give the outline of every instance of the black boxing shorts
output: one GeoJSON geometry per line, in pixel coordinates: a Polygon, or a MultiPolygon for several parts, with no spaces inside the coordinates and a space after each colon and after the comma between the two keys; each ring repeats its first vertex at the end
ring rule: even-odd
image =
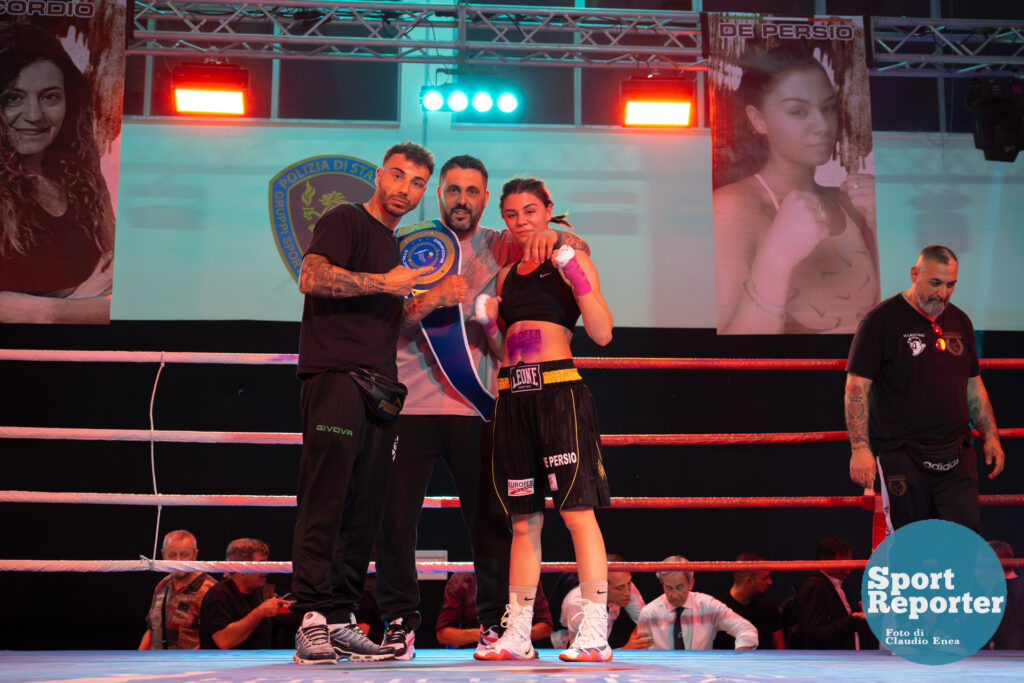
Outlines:
{"type": "Polygon", "coordinates": [[[499,395],[496,402],[493,424],[492,479],[495,491],[507,514],[529,514],[543,510],[546,495],[550,495],[557,510],[608,505],[610,500],[608,483],[600,451],[600,436],[595,405],[591,393],[580,377],[571,359],[503,367],[499,374],[499,395]]]}

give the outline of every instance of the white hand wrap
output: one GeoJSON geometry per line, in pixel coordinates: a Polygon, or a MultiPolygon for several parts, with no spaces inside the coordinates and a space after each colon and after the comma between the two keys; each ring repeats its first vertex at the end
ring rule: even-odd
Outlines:
{"type": "Polygon", "coordinates": [[[485,293],[481,293],[475,300],[474,311],[474,317],[480,324],[485,326],[494,321],[487,315],[486,309],[488,301],[493,297],[485,293]]]}
{"type": "Polygon", "coordinates": [[[575,257],[575,252],[573,248],[567,244],[563,244],[552,256],[551,261],[557,268],[561,269],[571,260],[575,257]]]}

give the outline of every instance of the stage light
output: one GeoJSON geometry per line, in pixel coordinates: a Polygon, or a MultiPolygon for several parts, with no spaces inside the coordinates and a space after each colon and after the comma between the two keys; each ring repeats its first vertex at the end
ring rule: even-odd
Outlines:
{"type": "Polygon", "coordinates": [[[518,108],[518,99],[511,93],[505,92],[498,97],[497,104],[499,110],[505,113],[512,113],[518,108]]]}
{"type": "Polygon", "coordinates": [[[248,83],[248,71],[236,65],[224,64],[184,63],[172,69],[172,86],[174,90],[176,111],[180,113],[241,116],[245,114],[245,94],[248,83]]]}
{"type": "Polygon", "coordinates": [[[489,93],[482,91],[475,93],[472,101],[473,107],[477,112],[485,113],[491,110],[494,104],[493,99],[489,93]]]}
{"type": "Polygon", "coordinates": [[[468,98],[464,91],[458,90],[453,90],[448,96],[447,101],[447,105],[450,110],[454,112],[460,112],[466,109],[468,105],[468,98]]]}
{"type": "Polygon", "coordinates": [[[420,91],[421,107],[426,111],[450,112],[456,115],[453,121],[462,123],[475,122],[496,122],[517,120],[521,114],[521,96],[506,83],[496,82],[489,78],[474,76],[459,76],[458,82],[437,86],[423,86],[420,91]]]}
{"type": "Polygon", "coordinates": [[[430,88],[421,91],[421,101],[423,108],[429,111],[439,111],[444,105],[444,96],[438,89],[430,88]]]}
{"type": "Polygon", "coordinates": [[[653,76],[652,77],[632,78],[622,82],[621,87],[622,121],[624,126],[641,126],[682,127],[691,126],[693,108],[695,103],[693,83],[682,78],[653,76]]]}
{"type": "Polygon", "coordinates": [[[1013,162],[1024,145],[1024,84],[1017,82],[989,82],[976,84],[968,96],[966,104],[973,120],[973,133],[976,148],[982,150],[985,160],[1013,162]]]}

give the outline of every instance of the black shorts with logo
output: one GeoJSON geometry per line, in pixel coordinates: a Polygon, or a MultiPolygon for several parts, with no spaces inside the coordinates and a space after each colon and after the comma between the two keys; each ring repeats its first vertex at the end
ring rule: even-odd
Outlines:
{"type": "Polygon", "coordinates": [[[496,402],[493,422],[492,479],[495,490],[507,514],[528,514],[544,510],[544,497],[550,494],[557,510],[609,505],[609,487],[601,456],[597,415],[592,395],[580,377],[571,359],[540,363],[522,364],[500,370],[499,377],[499,395],[496,402]]]}

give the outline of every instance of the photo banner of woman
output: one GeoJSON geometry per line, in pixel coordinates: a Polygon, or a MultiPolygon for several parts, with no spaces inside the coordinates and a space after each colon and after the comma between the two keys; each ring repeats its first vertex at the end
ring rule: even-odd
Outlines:
{"type": "Polygon", "coordinates": [[[125,67],[125,0],[79,0],[71,2],[6,2],[0,18],[0,323],[109,323],[112,286],[115,213],[125,67]]]}
{"type": "Polygon", "coordinates": [[[880,300],[870,102],[862,19],[838,17],[774,18],[751,15],[708,14],[709,83],[711,102],[717,327],[719,334],[853,333],[861,317],[880,300]]]}

